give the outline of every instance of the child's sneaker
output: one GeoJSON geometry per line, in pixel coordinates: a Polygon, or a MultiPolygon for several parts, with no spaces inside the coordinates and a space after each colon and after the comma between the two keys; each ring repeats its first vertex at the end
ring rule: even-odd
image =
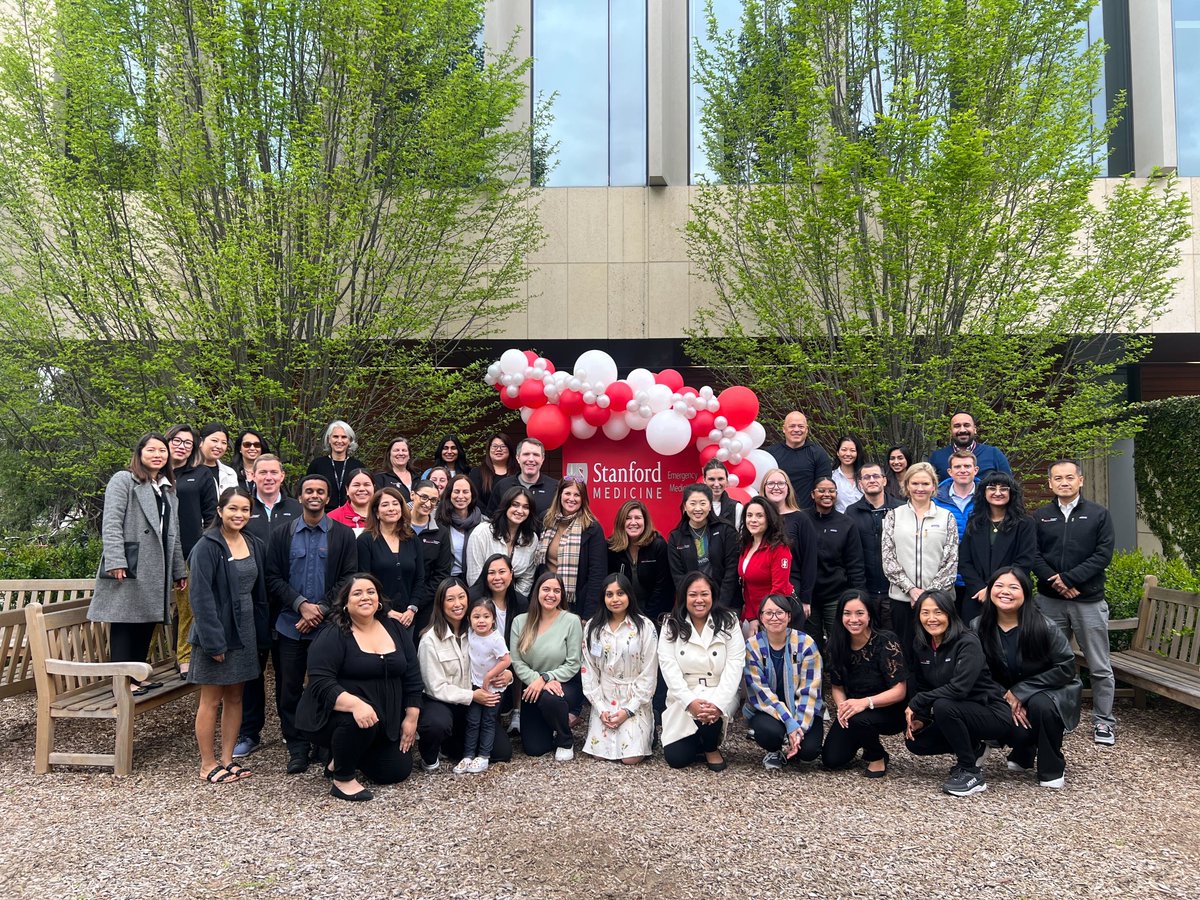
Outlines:
{"type": "Polygon", "coordinates": [[[468,757],[465,757],[457,763],[453,769],[453,773],[457,775],[466,774],[472,771],[471,767],[473,763],[472,759],[468,757]]]}
{"type": "Polygon", "coordinates": [[[512,713],[507,729],[509,734],[520,734],[520,711],[518,710],[512,713]]]}
{"type": "Polygon", "coordinates": [[[477,757],[471,761],[466,771],[471,774],[480,774],[486,771],[489,766],[489,759],[484,757],[477,757]]]}

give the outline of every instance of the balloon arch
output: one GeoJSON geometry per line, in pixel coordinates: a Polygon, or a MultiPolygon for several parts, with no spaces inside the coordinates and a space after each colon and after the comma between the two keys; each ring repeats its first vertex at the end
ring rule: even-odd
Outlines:
{"type": "Polygon", "coordinates": [[[669,531],[678,515],[679,496],[685,484],[694,482],[707,462],[716,457],[729,472],[730,495],[743,502],[757,492],[764,474],[777,463],[762,447],[767,433],[757,419],[760,404],[753,390],[738,385],[716,393],[711,387],[691,388],[673,368],[654,373],[644,368],[633,369],[621,380],[613,357],[601,350],[587,350],[579,356],[570,372],[557,370],[548,358],[514,348],[506,350],[488,369],[484,380],[497,389],[502,405],[521,412],[529,436],[540,440],[548,450],[563,448],[564,472],[580,476],[588,483],[591,502],[604,527],[610,528],[617,508],[627,499],[640,499],[647,503],[659,531],[669,531]]]}

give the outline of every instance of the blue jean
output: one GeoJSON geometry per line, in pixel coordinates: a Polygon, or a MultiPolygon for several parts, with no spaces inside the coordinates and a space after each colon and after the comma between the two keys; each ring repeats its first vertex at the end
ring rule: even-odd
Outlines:
{"type": "Polygon", "coordinates": [[[463,751],[463,759],[472,758],[477,756],[490,759],[495,739],[501,705],[487,706],[473,701],[467,711],[463,751]]]}

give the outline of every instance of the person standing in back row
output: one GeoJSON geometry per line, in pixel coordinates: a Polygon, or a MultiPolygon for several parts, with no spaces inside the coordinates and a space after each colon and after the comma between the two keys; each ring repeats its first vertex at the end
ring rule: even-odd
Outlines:
{"type": "Polygon", "coordinates": [[[1113,715],[1115,684],[1111,668],[1108,630],[1109,608],[1105,598],[1106,569],[1113,556],[1115,537],[1108,509],[1081,497],[1084,476],[1078,464],[1070,460],[1060,460],[1049,466],[1049,483],[1056,500],[1036,510],[1037,548],[1034,564],[1038,587],[1036,602],[1042,613],[1055,622],[1069,641],[1073,635],[1085,655],[1093,695],[1094,742],[1109,746],[1115,743],[1115,719],[1113,715]]]}
{"type": "Polygon", "coordinates": [[[813,505],[811,493],[817,477],[831,477],[832,465],[829,455],[820,445],[810,439],[809,424],[806,416],[798,411],[791,411],[785,418],[783,425],[784,441],[768,447],[767,451],[775,460],[790,480],[798,502],[802,509],[811,509],[813,505]]]}
{"type": "Polygon", "coordinates": [[[859,471],[859,487],[863,494],[862,498],[846,508],[846,515],[855,525],[862,545],[865,576],[865,586],[878,613],[878,627],[888,631],[892,630],[890,601],[888,597],[889,583],[882,565],[882,533],[884,521],[889,510],[903,505],[903,501],[888,494],[886,488],[887,482],[882,465],[876,463],[865,463],[859,471]]]}
{"type": "Polygon", "coordinates": [[[543,475],[542,470],[545,460],[545,448],[541,441],[533,438],[526,438],[517,445],[517,473],[500,479],[493,485],[491,497],[491,507],[484,511],[490,520],[498,502],[510,488],[519,486],[525,488],[533,498],[535,508],[534,522],[540,536],[544,515],[549,509],[558,487],[558,481],[543,475]]]}
{"type": "Polygon", "coordinates": [[[981,476],[996,469],[1012,475],[1011,466],[1005,454],[997,447],[977,441],[977,425],[973,415],[965,410],[953,413],[950,424],[951,438],[950,445],[936,449],[930,456],[929,461],[935,470],[937,480],[941,482],[951,476],[950,465],[951,455],[957,450],[965,450],[974,454],[978,467],[977,475],[981,476]]]}

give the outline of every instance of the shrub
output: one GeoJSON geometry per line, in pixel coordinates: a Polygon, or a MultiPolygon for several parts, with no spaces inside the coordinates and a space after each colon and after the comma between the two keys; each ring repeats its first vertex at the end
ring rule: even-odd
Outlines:
{"type": "MultiPolygon", "coordinates": [[[[1155,575],[1161,587],[1190,592],[1200,592],[1200,578],[1180,559],[1169,559],[1158,554],[1146,555],[1137,550],[1116,552],[1106,572],[1106,598],[1110,607],[1110,618],[1116,619],[1137,617],[1145,575],[1155,575]]],[[[1127,649],[1133,632],[1117,632],[1110,637],[1113,650],[1127,649]]]]}
{"type": "Polygon", "coordinates": [[[1134,460],[1139,512],[1151,530],[1160,540],[1167,556],[1181,555],[1192,569],[1200,569],[1200,459],[1195,452],[1195,436],[1200,430],[1200,397],[1177,397],[1139,404],[1137,411],[1146,415],[1146,427],[1136,442],[1134,460]]]}
{"type": "Polygon", "coordinates": [[[89,578],[95,576],[99,563],[102,545],[99,537],[80,528],[56,536],[38,535],[24,535],[7,538],[0,556],[0,579],[44,579],[89,578]]]}

